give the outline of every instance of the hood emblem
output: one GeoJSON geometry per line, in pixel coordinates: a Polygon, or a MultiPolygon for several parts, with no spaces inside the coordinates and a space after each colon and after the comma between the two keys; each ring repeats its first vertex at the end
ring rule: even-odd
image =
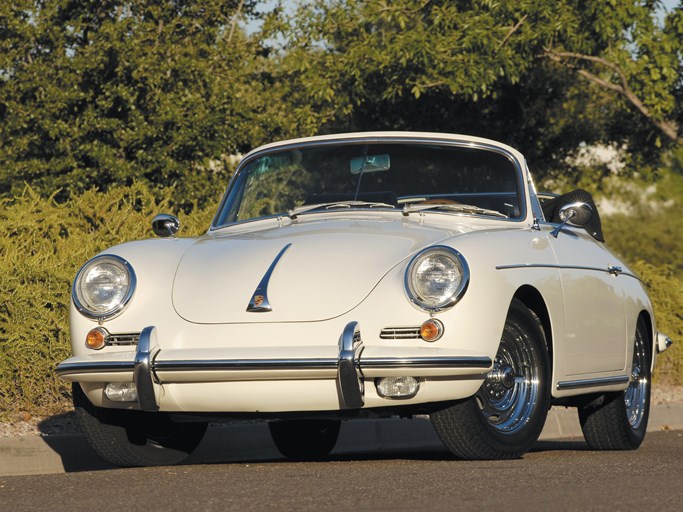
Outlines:
{"type": "Polygon", "coordinates": [[[261,280],[254,293],[246,309],[247,312],[269,312],[273,310],[268,299],[267,293],[269,281],[276,266],[280,259],[292,244],[289,243],[278,253],[261,280]]]}

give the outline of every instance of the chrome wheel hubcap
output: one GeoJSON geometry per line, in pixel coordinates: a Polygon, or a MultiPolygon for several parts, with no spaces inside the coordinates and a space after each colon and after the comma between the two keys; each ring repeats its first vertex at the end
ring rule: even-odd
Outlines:
{"type": "Polygon", "coordinates": [[[630,425],[634,430],[639,428],[645,414],[646,403],[650,384],[647,370],[648,360],[647,348],[642,337],[637,333],[635,341],[633,360],[630,383],[624,394],[624,399],[627,417],[630,425]]]}
{"type": "Polygon", "coordinates": [[[515,335],[501,340],[501,344],[495,359],[493,369],[488,373],[482,386],[476,395],[476,399],[482,414],[492,428],[503,434],[513,434],[525,426],[529,421],[537,406],[540,391],[539,376],[540,361],[536,349],[516,332],[515,335]]]}

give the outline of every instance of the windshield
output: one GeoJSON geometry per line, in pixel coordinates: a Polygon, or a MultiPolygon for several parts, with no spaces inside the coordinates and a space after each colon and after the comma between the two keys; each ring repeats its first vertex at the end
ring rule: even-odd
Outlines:
{"type": "Polygon", "coordinates": [[[314,212],[339,207],[380,209],[400,208],[404,211],[436,211],[497,217],[519,218],[522,213],[518,174],[511,157],[493,150],[473,147],[430,143],[382,142],[351,142],[341,144],[301,146],[268,152],[250,161],[233,180],[214,223],[217,226],[264,217],[314,212]],[[452,205],[469,205],[477,208],[457,208],[452,205]]]}

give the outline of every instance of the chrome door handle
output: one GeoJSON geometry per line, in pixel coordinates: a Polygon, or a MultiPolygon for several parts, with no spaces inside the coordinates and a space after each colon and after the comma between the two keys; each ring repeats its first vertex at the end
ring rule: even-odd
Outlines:
{"type": "Polygon", "coordinates": [[[618,275],[622,273],[623,271],[622,267],[618,266],[608,265],[607,269],[608,273],[615,275],[618,275]]]}

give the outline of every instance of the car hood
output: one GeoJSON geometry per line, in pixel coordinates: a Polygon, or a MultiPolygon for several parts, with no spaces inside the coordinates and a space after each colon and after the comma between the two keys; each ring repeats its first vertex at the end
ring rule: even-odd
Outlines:
{"type": "Polygon", "coordinates": [[[178,315],[191,322],[212,324],[223,323],[318,321],[342,315],[362,302],[387,272],[401,261],[422,248],[470,230],[467,226],[429,227],[412,218],[400,218],[388,216],[371,219],[341,219],[303,220],[286,225],[232,234],[224,232],[201,238],[185,252],[177,269],[173,289],[173,302],[178,315]],[[273,269],[267,284],[267,297],[272,308],[270,312],[248,312],[247,307],[254,296],[260,283],[273,263],[273,269]],[[276,256],[291,243],[275,264],[276,256]]]}

